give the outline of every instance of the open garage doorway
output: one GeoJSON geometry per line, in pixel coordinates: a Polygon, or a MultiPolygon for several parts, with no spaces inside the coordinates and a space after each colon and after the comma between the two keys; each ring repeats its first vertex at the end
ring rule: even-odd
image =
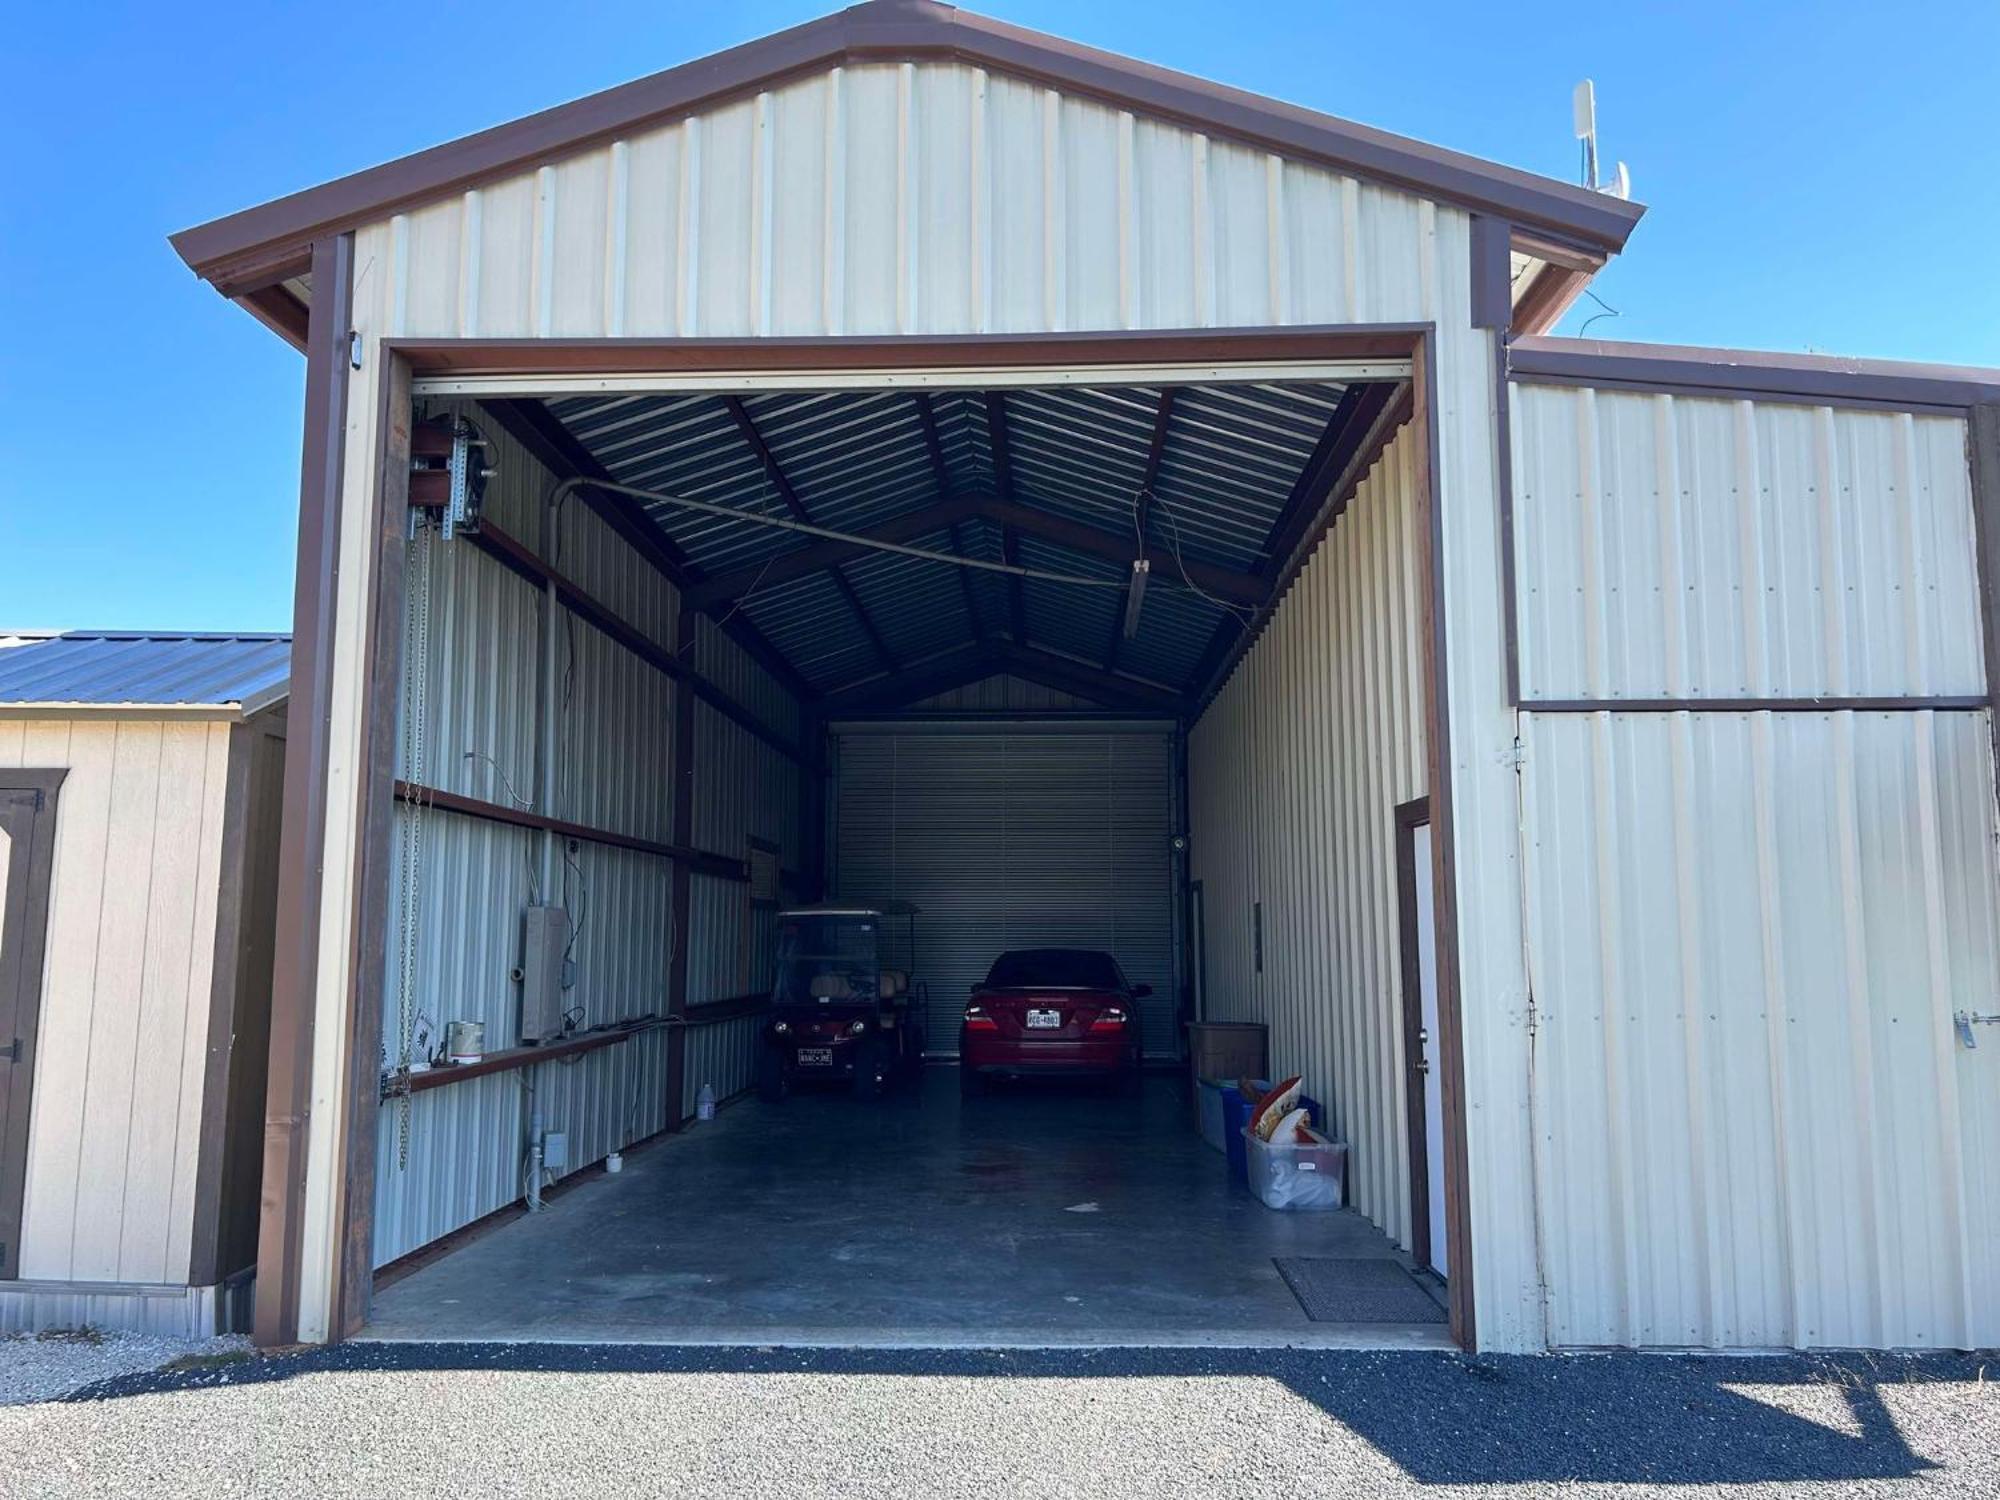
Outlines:
{"type": "Polygon", "coordinates": [[[1442,1283],[1413,1274],[1394,1015],[1394,925],[1339,913],[1395,887],[1392,807],[1423,791],[1422,510],[1408,361],[1373,358],[645,377],[534,380],[434,368],[413,390],[411,527],[395,558],[404,597],[396,807],[386,838],[380,1101],[369,1191],[376,1337],[1444,1343],[1442,1283]],[[917,953],[879,993],[922,1023],[924,1064],[878,1099],[829,1088],[756,1098],[759,1065],[775,1045],[770,997],[788,910],[825,904],[919,908],[917,953]],[[955,1067],[969,996],[1006,952],[1102,954],[1128,979],[1146,1077],[1128,1094],[1056,1076],[962,1098],[955,1067]],[[1268,1075],[1300,1074],[1323,1132],[1348,1147],[1343,1206],[1314,1214],[1267,1208],[1204,1137],[1187,1061],[1198,951],[1206,967],[1202,1019],[1262,1025],[1268,1075]]]}

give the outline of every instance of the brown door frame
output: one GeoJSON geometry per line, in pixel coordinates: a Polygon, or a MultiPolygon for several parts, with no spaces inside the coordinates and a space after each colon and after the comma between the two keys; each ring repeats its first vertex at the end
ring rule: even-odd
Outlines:
{"type": "MultiPolygon", "coordinates": [[[[509,376],[649,372],[749,373],[804,369],[847,370],[1088,364],[1232,363],[1262,359],[1409,357],[1418,457],[1426,627],[1423,648],[1426,750],[1433,815],[1440,1039],[1445,1072],[1452,1337],[1468,1349],[1475,1343],[1466,1169],[1442,577],[1442,516],[1433,491],[1439,469],[1435,325],[1404,323],[1071,334],[802,338],[559,340],[383,340],[377,389],[424,374],[509,376]]],[[[348,388],[346,323],[352,240],[344,237],[315,246],[332,295],[309,329],[306,461],[293,661],[293,719],[281,888],[257,1335],[261,1344],[296,1338],[301,1251],[298,1220],[305,1164],[304,1121],[309,1094],[319,890],[312,876],[325,826],[341,444],[348,388]]],[[[373,629],[361,713],[365,763],[357,829],[357,924],[344,1030],[350,1046],[379,1036],[388,916],[386,899],[371,895],[370,866],[384,857],[394,790],[389,761],[375,750],[396,722],[393,630],[385,623],[401,618],[401,580],[392,564],[378,570],[365,607],[373,629]]],[[[344,1171],[337,1227],[341,1249],[330,1336],[351,1334],[367,1316],[373,1219],[373,1067],[353,1067],[333,1150],[344,1171]]],[[[381,481],[394,482],[394,457],[383,450],[367,522],[384,527],[394,518],[381,481]]]]}
{"type": "Polygon", "coordinates": [[[1394,808],[1397,870],[1399,961],[1402,996],[1401,1012],[1404,1056],[1406,1130],[1411,1204],[1411,1253],[1420,1264],[1433,1268],[1429,1196],[1428,1134],[1424,1095],[1423,1034],[1415,840],[1416,829],[1430,824],[1429,798],[1419,797],[1394,808]]]}
{"type": "Polygon", "coordinates": [[[0,1281],[18,1280],[31,1104],[44,975],[58,794],[67,773],[66,769],[0,770],[0,797],[7,803],[0,815],[13,819],[25,814],[26,838],[13,834],[5,886],[0,888],[0,997],[13,1005],[12,1026],[0,1018],[0,1046],[9,1048],[9,1059],[1,1059],[0,1134],[0,1281]]]}

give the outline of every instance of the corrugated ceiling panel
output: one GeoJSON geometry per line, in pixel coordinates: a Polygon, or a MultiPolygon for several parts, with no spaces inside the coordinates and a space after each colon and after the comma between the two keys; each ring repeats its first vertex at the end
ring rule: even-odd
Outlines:
{"type": "Polygon", "coordinates": [[[1965,424],[1958,418],[1517,384],[1511,393],[1523,685],[1531,696],[1555,698],[1677,698],[1978,695],[1984,688],[1965,424]]]}
{"type": "Polygon", "coordinates": [[[1953,1037],[1955,1010],[1989,1008],[2000,979],[1991,740],[1984,712],[1529,716],[1526,776],[1538,1093],[1552,1341],[1563,1344],[1979,1347],[2000,1334],[2000,1066],[1953,1037]]]}

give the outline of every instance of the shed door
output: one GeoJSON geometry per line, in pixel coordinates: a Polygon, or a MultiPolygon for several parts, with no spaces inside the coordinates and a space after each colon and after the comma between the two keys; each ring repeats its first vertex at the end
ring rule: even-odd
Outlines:
{"type": "Polygon", "coordinates": [[[55,795],[64,773],[54,772],[10,772],[0,776],[0,1279],[17,1279],[36,1034],[38,1026],[52,859],[55,795]]]}
{"type": "Polygon", "coordinates": [[[918,904],[918,977],[928,984],[930,1046],[934,1055],[955,1056],[959,1022],[969,990],[1005,948],[1069,945],[1112,952],[1133,982],[1151,984],[1155,993],[1140,1006],[1148,1055],[1176,1055],[1171,864],[1174,754],[1167,730],[924,730],[911,725],[841,731],[837,745],[834,893],[850,900],[904,899],[918,904]]]}

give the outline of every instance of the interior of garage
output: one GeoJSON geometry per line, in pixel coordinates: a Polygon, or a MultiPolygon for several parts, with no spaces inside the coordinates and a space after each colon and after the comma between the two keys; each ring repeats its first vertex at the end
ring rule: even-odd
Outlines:
{"type": "Polygon", "coordinates": [[[1392,362],[1339,368],[1001,372],[698,383],[642,380],[462,394],[441,380],[415,395],[393,838],[381,1007],[382,1085],[373,1175],[373,1334],[383,1337],[1035,1337],[1443,1341],[1442,1244],[1430,1245],[1422,1135],[1411,1114],[1403,824],[1423,793],[1420,498],[1407,369],[1392,362]],[[913,903],[930,1065],[917,1085],[873,1101],[823,1091],[769,1104],[751,1097],[783,908],[817,900],[913,903]],[[1102,948],[1149,991],[1139,1018],[1151,1075],[1137,1100],[1056,1084],[961,1101],[953,1067],[967,993],[1006,948],[1102,948]],[[1188,1021],[1262,1023],[1274,1075],[1298,1074],[1349,1152],[1344,1210],[1276,1213],[1246,1192],[1197,1134],[1187,1070],[1188,1021]],[[1275,1267],[1285,1256],[1393,1263],[1415,1299],[1352,1303],[1367,1315],[1315,1324],[1275,1267]]]}

